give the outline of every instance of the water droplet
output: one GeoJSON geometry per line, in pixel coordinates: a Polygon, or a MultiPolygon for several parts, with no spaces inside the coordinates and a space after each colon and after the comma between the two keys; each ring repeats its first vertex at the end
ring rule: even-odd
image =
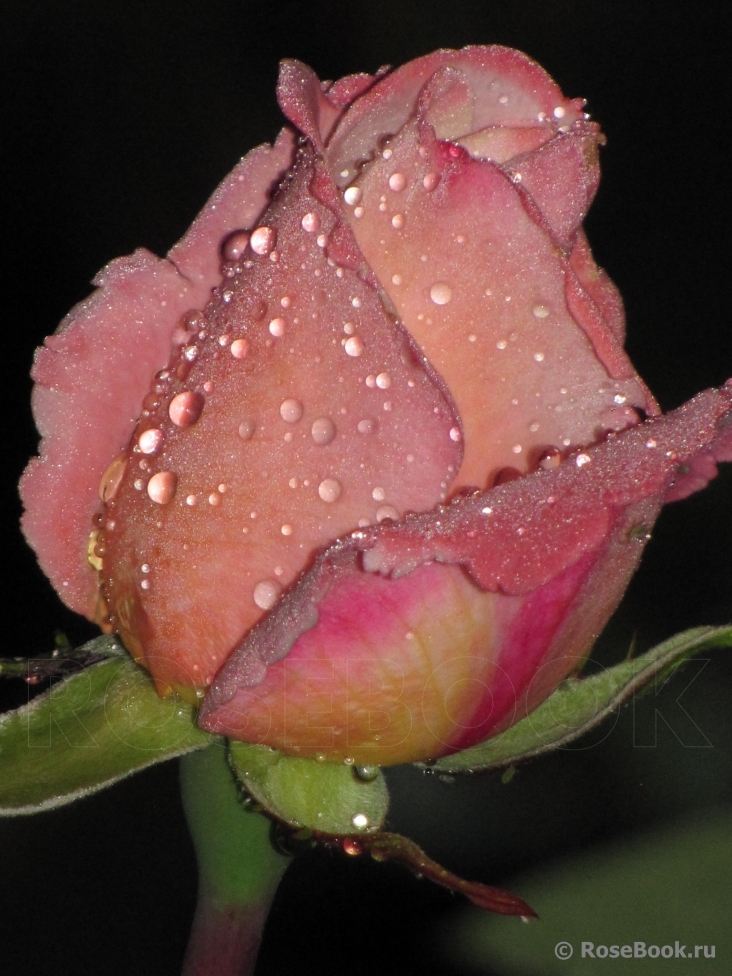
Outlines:
{"type": "Polygon", "coordinates": [[[352,838],[345,838],[342,843],[342,848],[344,852],[350,856],[360,856],[363,852],[363,847],[358,841],[352,838]]]}
{"type": "Polygon", "coordinates": [[[280,414],[283,420],[289,423],[297,423],[302,418],[303,412],[303,404],[298,400],[293,398],[287,399],[280,405],[280,414]]]}
{"type": "Polygon", "coordinates": [[[536,352],[533,357],[536,362],[543,362],[546,355],[542,352],[536,352]]]}
{"type": "Polygon", "coordinates": [[[309,212],[302,219],[301,224],[304,230],[309,233],[316,233],[320,227],[320,219],[317,213],[309,212]]]}
{"type": "Polygon", "coordinates": [[[591,457],[587,454],[582,453],[577,456],[575,460],[576,466],[580,468],[592,462],[591,461],[591,457]]]}
{"type": "Polygon", "coordinates": [[[378,422],[373,418],[365,418],[358,422],[357,429],[360,434],[374,434],[378,426],[378,422]]]}
{"type": "Polygon", "coordinates": [[[187,361],[191,363],[195,361],[198,357],[199,353],[199,348],[195,345],[187,345],[183,350],[183,355],[187,361]]]}
{"type": "Polygon", "coordinates": [[[242,440],[247,441],[253,436],[256,428],[254,421],[248,418],[239,425],[238,432],[239,436],[242,440]]]}
{"type": "Polygon", "coordinates": [[[540,467],[545,470],[551,470],[557,468],[561,464],[562,458],[562,453],[556,447],[551,447],[542,452],[542,453],[539,457],[538,462],[540,467]]]}
{"type": "Polygon", "coordinates": [[[102,502],[108,504],[114,499],[118,492],[128,461],[126,454],[121,453],[110,464],[103,475],[99,487],[99,496],[102,502]]]}
{"type": "Polygon", "coordinates": [[[151,568],[149,564],[146,563],[141,565],[141,572],[144,574],[149,574],[151,570],[151,568]]]}
{"type": "Polygon", "coordinates": [[[256,605],[263,610],[269,610],[275,605],[279,597],[281,590],[279,583],[273,580],[263,580],[256,584],[253,590],[253,598],[256,605]]]}
{"type": "Polygon", "coordinates": [[[208,503],[213,507],[217,507],[221,501],[220,497],[217,493],[213,492],[208,496],[208,503]]]}
{"type": "Polygon", "coordinates": [[[284,536],[288,536],[292,535],[293,530],[293,526],[290,524],[283,524],[281,527],[281,534],[284,536]]]}
{"type": "Polygon", "coordinates": [[[498,100],[500,104],[504,105],[508,103],[508,96],[506,95],[501,95],[498,100]]]}
{"type": "Polygon", "coordinates": [[[188,495],[186,498],[186,504],[190,507],[194,507],[197,503],[197,497],[194,495],[188,495]]]}
{"type": "Polygon", "coordinates": [[[175,425],[185,429],[196,423],[200,417],[204,404],[203,397],[192,391],[185,391],[178,394],[171,400],[168,411],[170,418],[175,425]]]}
{"type": "Polygon", "coordinates": [[[373,389],[376,385],[376,378],[373,374],[369,374],[365,379],[365,383],[369,388],[373,389]]]}
{"type": "Polygon", "coordinates": [[[388,372],[384,372],[377,375],[375,379],[375,383],[378,388],[383,390],[388,389],[391,385],[391,378],[388,372]]]}
{"type": "Polygon", "coordinates": [[[173,498],[175,494],[177,486],[177,475],[171,471],[163,471],[157,473],[150,478],[147,485],[147,492],[150,499],[157,504],[162,505],[168,504],[173,498]]]}
{"type": "Polygon", "coordinates": [[[249,351],[249,341],[244,338],[234,340],[231,344],[230,349],[231,355],[238,359],[244,359],[247,355],[249,351]]]}
{"type": "Polygon", "coordinates": [[[342,492],[342,487],[339,481],[333,478],[326,478],[318,485],[318,493],[320,498],[325,502],[332,503],[338,500],[342,492]]]}
{"type": "Polygon", "coordinates": [[[270,334],[276,337],[280,337],[284,335],[286,324],[285,320],[281,316],[270,321],[269,326],[269,330],[270,334]]]}
{"type": "Polygon", "coordinates": [[[376,486],[372,491],[372,498],[376,501],[380,502],[385,500],[386,495],[385,488],[376,486]]]}
{"type": "Polygon", "coordinates": [[[506,349],[508,344],[506,340],[500,340],[496,343],[496,347],[500,350],[504,350],[506,349]]]}
{"type": "Polygon", "coordinates": [[[392,277],[392,283],[397,286],[401,285],[403,283],[403,279],[401,275],[399,274],[394,274],[392,277]]]}
{"type": "Polygon", "coordinates": [[[250,238],[250,245],[252,250],[257,254],[261,256],[265,256],[271,253],[276,244],[277,234],[276,229],[266,226],[260,226],[253,231],[250,238]]]}
{"type": "Polygon", "coordinates": [[[403,214],[396,214],[392,217],[391,222],[392,226],[396,229],[402,229],[405,223],[405,219],[403,214]]]}
{"type": "Polygon", "coordinates": [[[347,354],[352,357],[358,357],[363,353],[364,345],[360,337],[356,336],[353,336],[345,341],[344,348],[347,354]]]}
{"type": "Polygon", "coordinates": [[[424,189],[428,192],[432,192],[438,185],[440,178],[438,173],[434,172],[428,172],[423,179],[423,183],[424,189]]]}
{"type": "Polygon", "coordinates": [[[138,445],[142,453],[147,455],[157,453],[162,446],[164,439],[164,435],[161,429],[148,429],[141,433],[138,440],[138,445]]]}
{"type": "Polygon", "coordinates": [[[344,193],[344,200],[347,205],[354,206],[361,200],[362,192],[360,188],[354,185],[347,188],[344,193]]]}
{"type": "Polygon", "coordinates": [[[390,519],[396,521],[399,519],[399,513],[392,505],[380,506],[376,513],[377,522],[382,522],[387,519],[390,519]]]}
{"type": "Polygon", "coordinates": [[[313,423],[311,429],[311,435],[316,444],[321,445],[325,445],[331,442],[334,438],[336,434],[336,427],[333,421],[328,417],[319,417],[313,423]]]}
{"type": "Polygon", "coordinates": [[[645,443],[645,447],[649,449],[653,449],[657,447],[658,446],[657,441],[653,438],[649,438],[645,443]]]}
{"type": "Polygon", "coordinates": [[[225,262],[234,262],[238,261],[245,251],[250,239],[250,235],[247,231],[237,230],[227,236],[222,243],[221,248],[221,254],[225,262]]]}
{"type": "Polygon", "coordinates": [[[522,451],[522,445],[517,443],[513,445],[512,449],[512,453],[516,454],[520,454],[522,451]]]}
{"type": "Polygon", "coordinates": [[[352,822],[355,827],[360,830],[368,828],[369,823],[369,819],[367,815],[363,813],[356,813],[352,818],[352,822]]]}
{"type": "Polygon", "coordinates": [[[460,429],[457,427],[452,427],[449,432],[450,439],[454,442],[460,442],[462,435],[460,429]]]}
{"type": "Polygon", "coordinates": [[[389,177],[388,184],[390,189],[395,192],[401,192],[406,187],[406,178],[404,174],[396,172],[389,177]]]}
{"type": "Polygon", "coordinates": [[[230,341],[230,335],[224,334],[218,338],[218,342],[221,347],[225,347],[229,345],[230,341]]]}
{"type": "Polygon", "coordinates": [[[316,243],[318,247],[323,248],[327,247],[328,239],[326,234],[322,234],[317,237],[316,243]]]}
{"type": "Polygon", "coordinates": [[[560,119],[564,117],[566,113],[564,106],[558,106],[553,109],[553,114],[556,119],[560,119]]]}
{"type": "Polygon", "coordinates": [[[430,297],[433,303],[440,306],[448,304],[452,297],[452,288],[445,282],[438,282],[433,284],[430,290],[430,297]]]}
{"type": "Polygon", "coordinates": [[[379,767],[375,765],[354,765],[354,775],[359,779],[365,782],[370,782],[376,779],[379,775],[379,767]]]}
{"type": "Polygon", "coordinates": [[[535,317],[539,319],[543,319],[549,316],[550,310],[547,305],[541,304],[537,304],[533,306],[532,312],[535,317]]]}

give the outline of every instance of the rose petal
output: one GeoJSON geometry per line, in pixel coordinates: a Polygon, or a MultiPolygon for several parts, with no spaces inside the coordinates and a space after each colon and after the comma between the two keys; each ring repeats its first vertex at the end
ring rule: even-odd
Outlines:
{"type": "Polygon", "coordinates": [[[409,517],[400,524],[356,533],[352,540],[326,552],[266,620],[253,629],[216,678],[201,710],[201,724],[211,731],[339,761],[394,763],[441,755],[486,739],[536,707],[582,658],[623,594],[663,500],[663,492],[678,466],[708,450],[727,451],[732,412],[732,388],[706,392],[666,418],[650,421],[564,463],[558,470],[536,474],[435,513],[409,517]],[[483,589],[470,582],[455,565],[439,565],[434,559],[465,566],[483,589]]]}
{"type": "Polygon", "coordinates": [[[143,250],[110,263],[94,280],[97,290],[68,314],[57,331],[37,350],[32,375],[34,380],[33,411],[42,440],[38,457],[30,461],[19,486],[25,509],[22,528],[46,573],[68,606],[92,618],[96,614],[98,577],[86,561],[87,543],[99,505],[98,486],[113,457],[127,445],[153,374],[169,361],[171,336],[181,315],[191,308],[203,308],[221,274],[218,242],[228,231],[249,226],[263,208],[272,183],[290,162],[293,142],[290,133],[282,133],[274,147],[264,146],[252,151],[217,190],[187,234],[164,262],[143,250]]]}
{"type": "Polygon", "coordinates": [[[116,568],[106,590],[112,618],[132,652],[153,669],[159,687],[207,683],[231,649],[308,564],[317,548],[358,526],[432,507],[443,497],[460,462],[461,443],[449,434],[460,426],[454,410],[405,332],[386,313],[379,294],[353,271],[334,265],[329,244],[337,219],[308,189],[314,174],[311,155],[303,152],[286,185],[262,220],[276,246],[262,256],[249,251],[240,273],[224,282],[206,313],[205,329],[158,380],[159,401],[140,422],[138,434],[153,428],[162,432],[159,454],[133,455],[108,515],[119,529],[105,528],[105,563],[116,568]],[[155,478],[163,472],[177,475],[175,496],[160,496],[155,478]]]}

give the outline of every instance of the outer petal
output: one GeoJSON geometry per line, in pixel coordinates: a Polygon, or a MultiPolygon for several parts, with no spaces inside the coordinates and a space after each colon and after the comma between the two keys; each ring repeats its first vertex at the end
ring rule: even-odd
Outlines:
{"type": "Polygon", "coordinates": [[[666,489],[680,468],[706,451],[728,455],[732,404],[732,387],[705,393],[670,416],[644,424],[564,463],[559,469],[511,482],[477,498],[463,499],[443,511],[356,533],[354,539],[329,551],[242,644],[217,677],[201,711],[201,724],[209,730],[335,761],[393,763],[433,757],[465,747],[500,731],[537,706],[583,657],[619,601],[638,562],[666,489]]]}
{"type": "Polygon", "coordinates": [[[402,328],[387,313],[379,294],[350,268],[336,265],[333,255],[355,250],[347,225],[337,235],[338,219],[309,189],[315,175],[312,153],[303,150],[252,239],[260,251],[248,249],[208,306],[200,327],[157,379],[133,442],[126,471],[109,506],[100,552],[109,571],[104,585],[113,622],[136,657],[153,671],[161,691],[171,686],[206,685],[233,647],[311,561],[317,548],[360,526],[435,506],[444,496],[461,459],[458,422],[449,399],[402,328]],[[180,405],[191,402],[189,414],[180,405]]]}
{"type": "Polygon", "coordinates": [[[153,375],[169,361],[172,335],[181,316],[190,309],[203,309],[220,277],[219,241],[228,231],[250,225],[266,205],[271,186],[292,159],[293,136],[284,130],[274,147],[264,146],[252,151],[225,180],[181,242],[172,249],[169,260],[164,261],[143,250],[110,263],[94,280],[97,290],[68,314],[57,331],[37,350],[32,376],[36,383],[33,394],[34,415],[42,438],[38,457],[29,463],[20,485],[25,509],[23,529],[43,568],[67,605],[92,618],[96,616],[98,577],[86,560],[87,544],[99,503],[98,486],[112,459],[127,445],[153,375]]]}

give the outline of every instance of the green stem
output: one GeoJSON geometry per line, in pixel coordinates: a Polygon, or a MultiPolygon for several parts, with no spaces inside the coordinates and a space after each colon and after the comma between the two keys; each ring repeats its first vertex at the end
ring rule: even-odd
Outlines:
{"type": "Polygon", "coordinates": [[[197,856],[199,871],[199,891],[197,907],[182,976],[249,976],[253,973],[263,929],[272,900],[289,860],[273,848],[270,839],[270,821],[260,813],[248,811],[242,804],[238,787],[228,764],[226,750],[216,745],[181,759],[181,785],[184,807],[197,856]]]}

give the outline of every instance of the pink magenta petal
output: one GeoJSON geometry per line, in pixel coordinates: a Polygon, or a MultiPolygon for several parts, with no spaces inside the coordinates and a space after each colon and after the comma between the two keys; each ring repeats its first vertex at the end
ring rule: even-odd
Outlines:
{"type": "Polygon", "coordinates": [[[149,407],[139,425],[127,468],[109,509],[104,534],[105,561],[116,570],[105,586],[112,620],[135,655],[150,666],[160,687],[208,683],[231,649],[308,565],[317,549],[353,529],[430,508],[444,498],[460,462],[462,445],[454,435],[460,420],[406,333],[386,312],[380,296],[352,270],[334,263],[329,243],[338,218],[309,191],[314,174],[310,153],[303,152],[287,184],[262,219],[271,248],[261,255],[248,250],[237,273],[221,284],[199,331],[175,356],[154,387],[149,407]],[[133,452],[138,437],[152,429],[161,431],[161,450],[153,455],[133,452]],[[160,472],[177,475],[175,494],[161,504],[156,479],[160,472]]]}
{"type": "Polygon", "coordinates": [[[152,377],[169,360],[172,335],[181,316],[190,309],[203,308],[220,276],[219,242],[229,231],[250,226],[266,204],[271,184],[291,162],[293,141],[290,133],[283,133],[274,147],[264,146],[252,151],[224,181],[181,242],[174,247],[167,262],[143,250],[110,263],[95,279],[96,292],[70,312],[58,329],[37,352],[32,374],[36,384],[33,395],[34,416],[42,439],[38,457],[29,463],[20,485],[25,511],[22,528],[46,573],[68,606],[93,618],[97,611],[98,577],[86,560],[87,544],[99,503],[98,486],[111,461],[127,445],[152,377]]]}
{"type": "Polygon", "coordinates": [[[200,722],[212,731],[310,755],[321,753],[330,759],[386,763],[410,761],[463,748],[505,728],[533,708],[577,665],[619,601],[640,557],[668,486],[680,468],[708,450],[727,453],[732,405],[732,388],[704,393],[667,417],[649,421],[567,461],[554,471],[543,471],[428,514],[356,533],[349,542],[333,547],[248,637],[219,673],[203,706],[200,722]],[[455,564],[467,569],[475,584],[455,564]]]}

